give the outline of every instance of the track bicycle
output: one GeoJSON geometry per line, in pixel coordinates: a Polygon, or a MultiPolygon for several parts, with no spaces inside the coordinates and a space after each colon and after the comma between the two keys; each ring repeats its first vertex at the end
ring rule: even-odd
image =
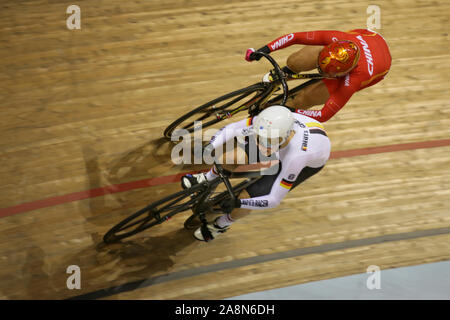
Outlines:
{"type": "Polygon", "coordinates": [[[195,129],[194,125],[195,121],[202,121],[202,127],[205,128],[236,115],[238,113],[247,110],[250,117],[257,115],[265,105],[284,105],[289,97],[293,96],[303,89],[321,80],[323,76],[319,74],[299,74],[288,75],[283,72],[277,62],[268,54],[262,53],[258,53],[272,64],[274,68],[271,72],[271,82],[260,82],[224,95],[206,103],[185,114],[170,124],[164,131],[164,137],[170,140],[172,136],[177,130],[182,129],[186,130],[191,134],[195,129]],[[310,79],[291,90],[288,89],[287,80],[294,80],[296,79],[310,79]],[[276,94],[280,87],[284,88],[282,94],[276,94]]]}
{"type": "Polygon", "coordinates": [[[215,164],[218,173],[218,177],[211,181],[206,181],[170,195],[151,204],[129,216],[114,226],[104,235],[103,240],[106,243],[113,243],[136,234],[157,225],[161,224],[177,214],[188,210],[192,210],[192,215],[183,223],[186,229],[191,230],[201,226],[205,228],[207,223],[206,216],[213,214],[221,214],[220,203],[228,199],[234,200],[239,196],[240,192],[248,187],[262,177],[260,171],[240,172],[230,172],[224,169],[220,164],[215,164]],[[233,186],[229,180],[235,178],[244,178],[244,180],[233,186]],[[222,184],[226,186],[226,191],[216,192],[217,187],[222,184]]]}

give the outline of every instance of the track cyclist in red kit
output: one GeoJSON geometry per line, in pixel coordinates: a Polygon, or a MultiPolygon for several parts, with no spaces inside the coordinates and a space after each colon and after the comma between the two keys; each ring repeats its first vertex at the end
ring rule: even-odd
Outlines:
{"type": "MultiPolygon", "coordinates": [[[[316,69],[324,78],[301,91],[287,101],[286,106],[294,109],[298,113],[311,117],[321,122],[325,122],[334,116],[349,100],[355,92],[371,86],[382,80],[389,71],[391,64],[391,56],[386,42],[381,35],[373,31],[365,29],[357,29],[345,32],[331,30],[327,31],[315,31],[291,33],[276,39],[258,50],[248,49],[245,57],[247,61],[259,60],[261,56],[256,53],[261,52],[268,53],[297,44],[305,45],[307,46],[289,56],[287,60],[287,65],[282,69],[286,73],[298,73],[316,69]],[[325,104],[321,110],[306,110],[313,106],[325,104]]],[[[270,74],[266,74],[262,81],[269,81],[270,74]]]]}

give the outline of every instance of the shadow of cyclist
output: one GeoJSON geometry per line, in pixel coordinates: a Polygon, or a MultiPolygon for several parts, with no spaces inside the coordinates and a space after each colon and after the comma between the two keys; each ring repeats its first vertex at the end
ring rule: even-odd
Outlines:
{"type": "MultiPolygon", "coordinates": [[[[167,170],[174,168],[176,172],[197,171],[204,170],[210,166],[203,165],[177,165],[171,162],[170,157],[173,143],[163,138],[159,138],[150,141],[122,155],[117,159],[112,161],[106,168],[102,168],[98,159],[97,151],[89,146],[85,146],[83,149],[89,186],[87,188],[92,194],[88,201],[88,207],[83,203],[79,203],[79,211],[85,218],[87,224],[85,228],[86,232],[90,234],[99,227],[111,227],[125,217],[126,212],[132,213],[134,209],[140,206],[144,207],[151,202],[175,192],[181,190],[180,185],[170,184],[158,187],[157,193],[152,189],[135,192],[121,192],[108,195],[95,195],[93,190],[109,185],[115,185],[127,182],[148,179],[153,169],[157,175],[167,175],[167,170]],[[160,169],[166,167],[166,171],[160,169]]],[[[93,236],[93,242],[97,243],[93,236]]]]}
{"type": "MultiPolygon", "coordinates": [[[[152,178],[167,175],[174,175],[182,172],[203,171],[209,169],[209,165],[203,164],[177,164],[172,161],[172,149],[175,144],[163,138],[159,138],[147,142],[134,149],[128,151],[104,165],[100,162],[98,151],[89,145],[85,145],[82,150],[85,162],[88,184],[85,189],[92,194],[89,198],[90,211],[89,216],[96,215],[110,210],[114,208],[106,208],[105,196],[101,196],[95,195],[95,190],[107,186],[112,186],[124,183],[152,178]]],[[[128,199],[120,193],[117,193],[112,196],[120,203],[122,207],[127,206],[128,199]]],[[[194,163],[194,151],[190,150],[192,154],[190,158],[194,163]]]]}
{"type": "Polygon", "coordinates": [[[89,145],[85,145],[82,149],[86,168],[88,185],[85,187],[89,194],[88,210],[84,207],[80,208],[80,211],[90,222],[102,225],[101,220],[94,218],[104,213],[110,212],[117,209],[117,202],[122,207],[127,207],[136,205],[136,199],[125,193],[116,193],[109,197],[114,201],[107,201],[106,194],[100,195],[99,189],[132,181],[136,181],[151,178],[151,172],[153,168],[157,176],[162,171],[154,168],[163,164],[168,170],[173,165],[166,159],[170,159],[171,142],[164,139],[154,139],[134,149],[128,151],[112,161],[108,164],[102,166],[97,150],[89,145]]]}
{"type": "Polygon", "coordinates": [[[147,178],[149,178],[149,172],[153,169],[163,164],[168,169],[176,165],[170,162],[173,143],[163,138],[159,138],[150,141],[142,145],[123,154],[118,158],[110,162],[107,168],[107,179],[112,184],[117,184],[125,182],[147,178]]]}

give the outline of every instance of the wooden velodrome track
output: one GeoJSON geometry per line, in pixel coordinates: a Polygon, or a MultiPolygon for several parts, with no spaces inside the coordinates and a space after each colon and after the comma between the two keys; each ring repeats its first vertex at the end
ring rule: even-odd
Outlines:
{"type": "MultiPolygon", "coordinates": [[[[108,228],[135,210],[180,188],[174,176],[182,172],[205,169],[206,166],[176,166],[170,160],[171,144],[161,141],[162,130],[180,114],[219,95],[258,81],[269,68],[267,62],[248,63],[242,58],[247,47],[259,47],[279,36],[290,32],[325,29],[349,30],[366,26],[368,1],[232,0],[163,0],[9,1],[0,4],[1,117],[0,136],[0,299],[61,299],[83,295],[89,298],[128,299],[219,299],[256,291],[365,272],[368,266],[376,265],[384,269],[450,259],[450,132],[449,85],[450,63],[448,26],[450,7],[449,1],[376,1],[381,9],[381,33],[389,43],[393,59],[392,69],[384,81],[355,95],[339,114],[325,124],[332,143],[333,157],[322,172],[290,193],[278,209],[256,212],[235,224],[230,231],[211,243],[198,243],[182,225],[187,213],[121,243],[107,246],[100,242],[108,228]],[[81,30],[67,30],[65,9],[73,3],[81,7],[81,30]],[[67,290],[68,265],[78,265],[81,269],[81,290],[67,290]]],[[[293,46],[272,55],[281,62],[299,46],[293,46]]]]}

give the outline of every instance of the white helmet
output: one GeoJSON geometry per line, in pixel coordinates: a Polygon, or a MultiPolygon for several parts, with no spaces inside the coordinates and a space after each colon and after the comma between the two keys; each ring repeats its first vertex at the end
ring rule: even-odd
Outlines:
{"type": "Polygon", "coordinates": [[[253,127],[255,133],[264,147],[270,147],[280,145],[289,137],[294,123],[294,118],[290,110],[283,106],[275,105],[265,109],[254,118],[253,127]]]}

